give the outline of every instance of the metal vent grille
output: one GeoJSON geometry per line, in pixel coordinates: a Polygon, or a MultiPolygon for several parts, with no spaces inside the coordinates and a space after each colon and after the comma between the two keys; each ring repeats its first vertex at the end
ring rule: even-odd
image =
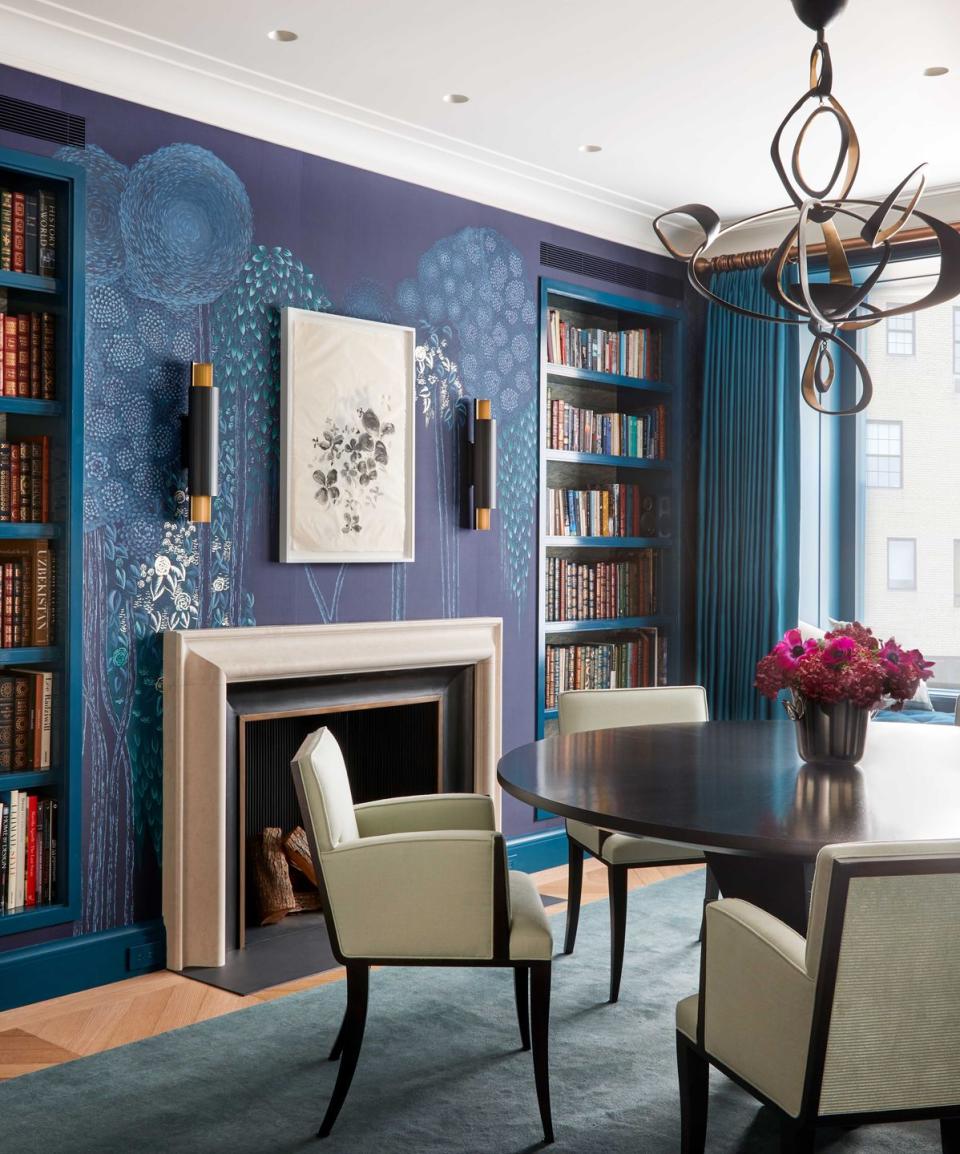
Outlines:
{"type": "Polygon", "coordinates": [[[682,278],[670,276],[576,250],[541,241],[540,248],[540,262],[542,266],[573,273],[682,301],[684,292],[684,282],[682,278]]]}
{"type": "Polygon", "coordinates": [[[0,128],[9,131],[60,144],[71,145],[82,148],[86,146],[85,118],[52,108],[0,94],[0,128]]]}

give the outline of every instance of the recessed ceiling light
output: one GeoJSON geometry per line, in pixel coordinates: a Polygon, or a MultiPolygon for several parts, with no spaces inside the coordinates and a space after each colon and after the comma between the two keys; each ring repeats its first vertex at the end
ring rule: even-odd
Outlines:
{"type": "Polygon", "coordinates": [[[449,104],[464,104],[470,101],[470,96],[460,93],[447,93],[442,97],[443,101],[449,104]]]}
{"type": "Polygon", "coordinates": [[[602,146],[597,144],[581,144],[578,150],[582,153],[586,153],[590,154],[594,153],[598,153],[602,151],[602,146]]]}
{"type": "Polygon", "coordinates": [[[945,66],[932,66],[924,69],[923,75],[926,77],[937,77],[945,75],[949,73],[950,69],[945,66]]]}
{"type": "Polygon", "coordinates": [[[298,39],[298,34],[293,31],[285,29],[274,29],[267,33],[268,38],[276,42],[288,43],[298,39]]]}

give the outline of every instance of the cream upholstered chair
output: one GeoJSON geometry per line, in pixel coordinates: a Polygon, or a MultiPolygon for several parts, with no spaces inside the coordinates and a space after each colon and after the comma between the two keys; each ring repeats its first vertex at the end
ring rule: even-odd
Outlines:
{"type": "MultiPolygon", "coordinates": [[[[703,854],[698,851],[649,838],[607,831],[589,824],[567,819],[566,830],[569,842],[568,903],[564,953],[573,953],[580,912],[584,852],[589,853],[607,866],[611,936],[610,1002],[618,1001],[625,945],[628,869],[643,866],[704,862],[703,854]]],[[[703,722],[709,719],[705,688],[693,685],[627,689],[581,690],[565,692],[559,697],[559,728],[562,735],[594,730],[662,723],[703,722]]],[[[706,888],[706,900],[717,897],[716,883],[708,869],[706,888]]]]}
{"type": "Polygon", "coordinates": [[[354,806],[342,752],[330,730],[320,728],[305,739],[290,765],[317,872],[333,954],[347,970],[347,1008],[329,1059],[341,1061],[335,1087],[317,1136],[329,1134],[349,1090],[358,1059],[365,1026],[370,965],[506,967],[514,969],[516,1006],[523,1049],[532,1049],[536,1089],[545,1139],[553,1142],[548,1073],[548,1034],[552,939],[541,899],[528,875],[507,870],[504,837],[496,831],[493,803],[489,796],[460,793],[403,797],[354,806]]]}
{"type": "Polygon", "coordinates": [[[678,1003],[677,1042],[681,1100],[683,1154],[702,1154],[705,1148],[709,1063],[717,1067],[779,1113],[783,1129],[782,1150],[803,1154],[814,1150],[815,1125],[940,1118],[943,1151],[960,1152],[960,841],[905,843],[868,843],[827,846],[817,858],[806,939],[766,912],[744,901],[725,899],[707,906],[700,993],[678,1003]]]}

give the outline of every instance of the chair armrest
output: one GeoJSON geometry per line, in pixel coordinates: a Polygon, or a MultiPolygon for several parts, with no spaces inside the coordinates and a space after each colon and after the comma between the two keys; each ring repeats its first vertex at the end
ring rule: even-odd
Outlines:
{"type": "Polygon", "coordinates": [[[794,1116],[800,1112],[816,985],[805,966],[805,939],[772,915],[742,900],[726,899],[707,905],[705,943],[706,959],[703,998],[703,1043],[707,1051],[794,1116]]]}
{"type": "Polygon", "coordinates": [[[408,796],[366,803],[354,807],[360,838],[366,838],[387,834],[435,830],[479,830],[492,831],[496,828],[493,800],[484,794],[448,793],[408,796]]]}
{"type": "Polygon", "coordinates": [[[498,911],[508,926],[505,855],[502,835],[491,831],[458,830],[392,834],[363,838],[321,855],[320,863],[342,955],[375,960],[402,959],[491,959],[494,955],[495,915],[498,911]],[[504,892],[496,902],[494,888],[499,875],[504,892]]]}

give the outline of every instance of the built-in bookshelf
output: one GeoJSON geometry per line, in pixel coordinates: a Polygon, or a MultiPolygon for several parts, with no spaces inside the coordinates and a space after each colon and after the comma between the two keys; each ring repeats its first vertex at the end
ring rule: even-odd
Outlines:
{"type": "Polygon", "coordinates": [[[541,281],[539,574],[537,722],[538,738],[556,731],[556,696],[566,688],[667,684],[680,676],[681,598],[675,533],[682,514],[678,459],[683,314],[680,310],[550,280],[541,281]]]}
{"type": "Polygon", "coordinates": [[[0,575],[0,885],[0,937],[76,920],[79,915],[82,638],[82,413],[84,311],[84,172],[75,166],[10,150],[0,150],[0,575]],[[21,864],[22,879],[10,881],[14,849],[21,864]]]}

